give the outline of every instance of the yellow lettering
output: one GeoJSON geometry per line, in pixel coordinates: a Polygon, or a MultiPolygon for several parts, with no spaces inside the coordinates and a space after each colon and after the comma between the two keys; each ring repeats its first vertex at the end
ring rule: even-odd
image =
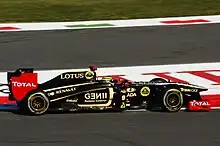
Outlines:
{"type": "Polygon", "coordinates": [[[121,108],[125,108],[125,102],[122,102],[121,106],[119,107],[121,108]]]}
{"type": "Polygon", "coordinates": [[[71,74],[61,74],[61,79],[75,79],[84,78],[84,73],[75,73],[71,74]]]}
{"type": "Polygon", "coordinates": [[[97,99],[95,100],[103,99],[107,99],[108,97],[107,98],[107,93],[86,93],[85,95],[85,99],[90,100],[92,100],[97,99]]]}

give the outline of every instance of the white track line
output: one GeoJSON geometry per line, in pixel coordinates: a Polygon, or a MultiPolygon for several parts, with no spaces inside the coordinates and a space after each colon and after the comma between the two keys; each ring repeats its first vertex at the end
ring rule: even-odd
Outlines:
{"type": "Polygon", "coordinates": [[[177,25],[184,25],[201,24],[205,24],[220,23],[220,15],[212,15],[208,16],[200,16],[180,17],[175,17],[159,18],[143,19],[139,19],[119,20],[108,20],[90,21],[86,21],[66,22],[51,22],[31,23],[0,23],[0,32],[15,31],[30,31],[51,30],[57,30],[78,29],[98,28],[102,28],[129,27],[152,26],[156,26],[177,25]]]}

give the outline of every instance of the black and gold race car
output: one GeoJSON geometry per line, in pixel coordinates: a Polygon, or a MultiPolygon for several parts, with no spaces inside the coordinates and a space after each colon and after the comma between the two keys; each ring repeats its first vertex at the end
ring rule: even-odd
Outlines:
{"type": "MultiPolygon", "coordinates": [[[[122,110],[137,108],[152,109],[159,106],[164,111],[175,112],[179,111],[182,107],[187,106],[191,100],[201,101],[200,92],[209,90],[203,87],[195,85],[170,82],[160,78],[155,78],[148,82],[130,82],[125,80],[121,82],[108,77],[103,77],[102,79],[98,79],[96,74],[97,69],[95,66],[91,66],[88,70],[64,72],[42,83],[38,82],[39,74],[28,68],[18,69],[16,71],[7,73],[8,83],[10,93],[8,98],[11,100],[16,101],[17,105],[22,112],[37,115],[42,115],[51,109],[60,110],[69,110],[73,111],[94,109],[103,110],[108,110],[110,109],[118,111],[124,111],[122,110]]],[[[206,105],[204,102],[202,106],[206,105]]]]}

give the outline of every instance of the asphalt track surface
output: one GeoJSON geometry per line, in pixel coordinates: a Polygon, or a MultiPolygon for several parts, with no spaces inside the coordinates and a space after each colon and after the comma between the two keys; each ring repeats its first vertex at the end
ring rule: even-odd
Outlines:
{"type": "Polygon", "coordinates": [[[0,33],[0,46],[1,50],[0,57],[0,71],[7,70],[13,70],[19,67],[33,67],[37,69],[72,68],[85,68],[92,64],[96,65],[100,67],[123,66],[155,64],[191,63],[198,62],[209,62],[220,61],[220,40],[220,24],[211,24],[209,25],[201,25],[154,27],[123,28],[111,29],[98,29],[76,30],[47,31],[37,32],[12,32],[0,33]]]}
{"type": "MultiPolygon", "coordinates": [[[[110,29],[79,30],[57,31],[31,32],[20,32],[0,33],[0,46],[1,50],[0,57],[0,65],[1,71],[14,69],[18,67],[33,67],[39,69],[70,68],[77,68],[86,67],[91,64],[95,64],[100,67],[107,66],[115,66],[157,64],[189,63],[196,62],[209,62],[220,61],[220,34],[220,24],[212,24],[210,25],[200,25],[182,26],[150,27],[110,29]]],[[[139,112],[111,113],[49,114],[39,117],[31,117],[5,112],[0,112],[0,146],[94,146],[186,146],[220,146],[220,131],[219,127],[220,119],[220,111],[213,111],[208,113],[201,112],[197,113],[193,112],[181,112],[173,114],[154,112],[139,112]]]]}

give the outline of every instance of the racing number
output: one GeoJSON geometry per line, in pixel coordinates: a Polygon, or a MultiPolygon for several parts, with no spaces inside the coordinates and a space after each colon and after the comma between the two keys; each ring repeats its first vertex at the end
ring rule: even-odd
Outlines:
{"type": "Polygon", "coordinates": [[[121,108],[125,108],[125,95],[123,95],[122,98],[122,103],[120,107],[121,108]]]}
{"type": "Polygon", "coordinates": [[[120,108],[125,108],[125,102],[123,101],[120,108]]]}

